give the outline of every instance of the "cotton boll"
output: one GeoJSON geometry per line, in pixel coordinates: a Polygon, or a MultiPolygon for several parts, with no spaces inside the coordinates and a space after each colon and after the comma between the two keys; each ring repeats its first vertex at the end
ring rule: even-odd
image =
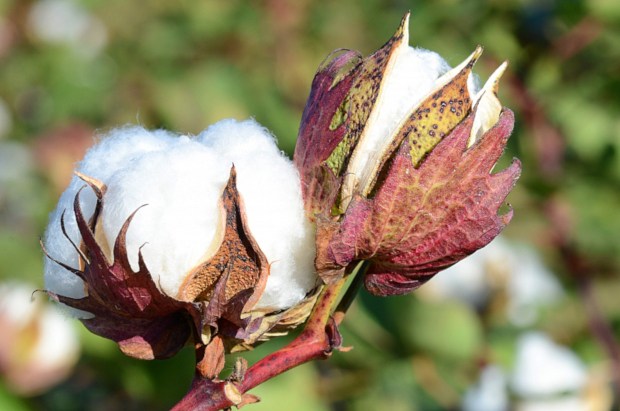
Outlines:
{"type": "Polygon", "coordinates": [[[587,378],[587,370],[579,358],[567,348],[558,345],[544,334],[536,332],[530,332],[521,337],[518,343],[516,359],[511,381],[512,390],[520,397],[524,398],[533,397],[547,397],[567,392],[576,392],[585,386],[587,378]]]}
{"type": "MultiPolygon", "coordinates": [[[[276,309],[288,308],[301,300],[316,283],[314,268],[314,229],[305,217],[298,174],[291,162],[277,148],[274,137],[255,121],[224,120],[212,126],[195,138],[176,136],[163,131],[150,132],[138,127],[128,127],[114,130],[89,151],[78,167],[79,172],[103,182],[107,188],[99,221],[102,230],[97,236],[101,247],[111,261],[113,257],[111,251],[121,228],[129,216],[137,210],[127,233],[126,246],[131,268],[138,271],[138,257],[140,249],[147,267],[157,285],[168,295],[175,297],[188,273],[215,254],[222,238],[217,234],[223,228],[221,198],[233,164],[237,172],[237,188],[246,213],[248,228],[270,264],[270,272],[263,297],[256,307],[276,309]]],[[[52,257],[73,267],[79,267],[79,255],[63,235],[60,225],[60,217],[65,209],[65,223],[69,237],[77,244],[82,243],[73,211],[73,203],[76,193],[87,184],[76,176],[61,197],[58,207],[52,214],[45,240],[48,252],[52,257]]],[[[52,292],[76,298],[85,297],[84,285],[78,277],[51,261],[46,261],[46,287],[52,292]]],[[[86,219],[92,216],[97,199],[89,186],[80,193],[81,208],[86,219]]]]}
{"type": "Polygon", "coordinates": [[[193,141],[185,139],[166,151],[147,153],[117,172],[109,181],[106,203],[102,215],[103,227],[108,243],[112,245],[126,219],[136,210],[144,205],[136,214],[127,234],[127,251],[133,270],[138,270],[138,252],[141,246],[145,262],[155,281],[167,295],[175,296],[187,272],[208,256],[214,254],[220,244],[212,244],[220,222],[221,212],[219,206],[221,195],[229,175],[230,168],[205,147],[193,141]]]}

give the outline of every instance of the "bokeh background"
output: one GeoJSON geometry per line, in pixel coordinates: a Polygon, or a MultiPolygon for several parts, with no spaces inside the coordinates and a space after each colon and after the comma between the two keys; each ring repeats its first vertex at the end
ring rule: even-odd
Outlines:
{"type": "MultiPolygon", "coordinates": [[[[274,132],[285,152],[293,152],[298,124],[316,67],[331,50],[343,47],[369,54],[390,37],[405,10],[412,10],[411,43],[437,51],[455,66],[480,43],[486,50],[475,70],[483,81],[503,59],[511,61],[500,92],[503,103],[516,112],[517,124],[502,165],[515,156],[523,161],[523,176],[509,199],[515,211],[514,220],[498,242],[406,298],[378,299],[362,293],[343,324],[344,343],[355,347],[350,353],[336,353],[329,361],[305,365],[273,380],[253,391],[264,399],[254,410],[561,410],[603,411],[612,409],[620,370],[620,113],[620,2],[613,0],[380,1],[376,0],[298,1],[39,0],[0,0],[0,283],[0,408],[4,410],[166,410],[183,396],[192,378],[193,356],[189,349],[169,361],[143,362],[121,356],[114,344],[86,332],[80,324],[65,318],[51,334],[74,331],[81,347],[79,357],[72,337],[42,339],[43,308],[31,309],[32,305],[46,303],[38,293],[30,304],[30,291],[42,287],[42,253],[38,243],[46,221],[74,166],[98,132],[129,123],[196,134],[218,119],[253,117],[274,132]],[[8,294],[18,281],[28,290],[18,303],[8,294]]],[[[248,355],[251,362],[286,342],[273,340],[248,355]]]]}

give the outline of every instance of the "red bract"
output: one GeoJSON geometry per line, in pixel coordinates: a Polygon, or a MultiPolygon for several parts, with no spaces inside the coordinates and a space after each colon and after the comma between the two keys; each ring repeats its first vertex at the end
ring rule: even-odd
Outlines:
{"type": "Polygon", "coordinates": [[[435,274],[489,243],[502,230],[512,217],[512,211],[498,216],[498,210],[519,176],[520,164],[518,160],[502,172],[491,174],[491,170],[502,152],[513,126],[513,113],[507,110],[503,112],[497,125],[489,131],[472,147],[466,148],[473,119],[471,115],[447,137],[438,144],[417,169],[412,165],[408,143],[402,144],[374,198],[367,198],[357,195],[352,201],[342,219],[336,223],[323,224],[317,263],[322,272],[348,266],[358,260],[371,260],[365,281],[366,289],[377,295],[404,294],[416,288],[435,274]]]}

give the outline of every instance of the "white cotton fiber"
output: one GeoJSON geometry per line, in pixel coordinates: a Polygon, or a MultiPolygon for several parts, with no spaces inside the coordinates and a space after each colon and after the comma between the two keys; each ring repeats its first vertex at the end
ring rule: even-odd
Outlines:
{"type": "Polygon", "coordinates": [[[290,161],[278,150],[274,139],[268,131],[252,120],[237,122],[233,120],[224,120],[210,127],[198,137],[202,143],[214,149],[218,156],[230,166],[234,162],[237,172],[237,181],[238,191],[242,194],[250,230],[271,264],[270,276],[264,294],[257,306],[282,308],[290,306],[301,299],[316,283],[314,272],[314,232],[312,226],[305,217],[298,174],[290,161]]]}
{"type": "MultiPolygon", "coordinates": [[[[304,214],[298,175],[292,163],[278,150],[274,139],[268,131],[252,120],[243,121],[225,120],[210,127],[195,138],[176,136],[162,131],[150,132],[138,127],[129,127],[113,131],[89,151],[78,170],[105,183],[107,187],[101,219],[106,240],[110,249],[124,221],[140,207],[127,233],[127,248],[132,268],[137,269],[138,250],[141,246],[146,264],[156,283],[168,295],[175,296],[188,271],[217,251],[216,231],[222,222],[219,202],[233,163],[237,172],[237,186],[245,206],[250,231],[272,266],[265,292],[256,308],[286,308],[298,302],[315,285],[314,260],[314,233],[304,214]]],[[[70,236],[76,243],[80,240],[72,210],[72,203],[76,193],[85,184],[76,177],[61,198],[57,210],[53,213],[45,238],[46,247],[51,256],[74,267],[78,266],[78,255],[61,233],[59,220],[63,209],[68,209],[65,218],[70,236]]],[[[49,260],[46,264],[46,287],[51,291],[74,297],[84,296],[83,285],[79,279],[49,260]]],[[[81,196],[86,217],[92,215],[95,199],[88,187],[81,196]]]]}

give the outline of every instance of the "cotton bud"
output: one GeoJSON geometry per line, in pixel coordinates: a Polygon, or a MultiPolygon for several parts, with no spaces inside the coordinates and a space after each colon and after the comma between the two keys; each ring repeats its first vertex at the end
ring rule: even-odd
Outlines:
{"type": "Polygon", "coordinates": [[[305,217],[298,174],[291,162],[278,150],[272,136],[254,121],[223,120],[195,137],[179,136],[161,131],[150,132],[136,126],[112,131],[90,150],[77,168],[76,175],[51,216],[44,241],[47,257],[45,271],[46,288],[51,296],[71,308],[89,330],[117,342],[125,354],[139,358],[163,358],[173,355],[190,340],[207,344],[217,335],[228,351],[247,348],[256,342],[303,321],[311,308],[317,281],[313,263],[315,255],[313,227],[305,217]]]}
{"type": "Polygon", "coordinates": [[[512,211],[498,216],[498,210],[519,176],[520,165],[517,159],[504,171],[490,174],[505,146],[513,125],[513,114],[502,107],[497,97],[498,82],[507,64],[502,64],[479,91],[472,76],[472,68],[482,52],[480,46],[461,64],[452,69],[437,53],[408,46],[408,15],[406,15],[395,35],[381,48],[365,59],[354,51],[341,51],[332,55],[317,71],[303,115],[294,160],[300,172],[306,212],[317,225],[317,268],[321,277],[328,282],[341,277],[363,259],[370,263],[365,279],[366,289],[377,295],[403,294],[415,289],[437,272],[453,264],[491,241],[511,219],[512,211]]]}

